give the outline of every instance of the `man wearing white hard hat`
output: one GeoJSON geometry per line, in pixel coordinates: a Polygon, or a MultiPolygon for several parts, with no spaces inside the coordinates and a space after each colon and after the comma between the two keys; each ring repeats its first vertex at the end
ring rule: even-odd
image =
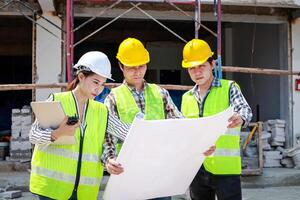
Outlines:
{"type": "Polygon", "coordinates": [[[125,124],[121,123],[118,119],[108,113],[107,109],[103,104],[93,100],[103,89],[103,85],[107,79],[111,79],[111,64],[104,52],[92,51],[83,55],[74,67],[76,71],[76,77],[68,86],[68,92],[55,93],[50,96],[48,101],[60,101],[64,111],[67,116],[76,116],[79,121],[73,125],[68,122],[68,117],[66,117],[56,129],[44,129],[39,126],[39,122],[35,121],[30,132],[30,142],[36,145],[33,155],[32,161],[30,181],[30,191],[38,196],[39,199],[70,199],[74,200],[89,199],[97,199],[99,188],[103,173],[103,165],[99,164],[102,153],[102,147],[106,133],[114,133],[119,130],[115,130],[114,126],[123,127],[120,130],[127,131],[129,127],[125,124]],[[53,142],[59,138],[68,135],[75,136],[76,140],[76,144],[70,145],[58,145],[53,142]]]}

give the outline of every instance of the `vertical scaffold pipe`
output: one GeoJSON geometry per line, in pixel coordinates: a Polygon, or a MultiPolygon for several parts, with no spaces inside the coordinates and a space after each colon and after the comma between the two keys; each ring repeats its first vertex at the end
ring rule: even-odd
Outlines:
{"type": "Polygon", "coordinates": [[[199,36],[199,32],[201,25],[201,0],[195,0],[195,6],[194,4],[195,8],[195,38],[197,38],[198,40],[199,36]]]}
{"type": "Polygon", "coordinates": [[[222,57],[221,59],[222,48],[221,43],[222,45],[222,38],[221,21],[222,17],[221,8],[221,0],[218,0],[217,7],[217,33],[218,37],[217,38],[217,67],[216,72],[217,78],[222,79],[222,57]]]}
{"type": "Polygon", "coordinates": [[[73,0],[66,0],[66,65],[67,81],[69,84],[72,80],[72,74],[73,56],[73,0]]]}

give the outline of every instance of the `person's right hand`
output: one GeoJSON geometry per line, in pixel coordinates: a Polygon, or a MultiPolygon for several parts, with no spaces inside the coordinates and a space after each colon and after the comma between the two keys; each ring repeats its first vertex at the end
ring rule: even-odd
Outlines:
{"type": "Polygon", "coordinates": [[[62,136],[73,136],[75,133],[76,127],[77,129],[80,125],[80,121],[79,120],[76,124],[72,125],[67,125],[68,118],[67,115],[61,123],[60,123],[59,127],[52,132],[52,135],[56,138],[58,138],[62,136]]]}
{"type": "Polygon", "coordinates": [[[118,175],[122,173],[123,171],[124,173],[124,170],[120,163],[119,163],[113,158],[109,158],[106,163],[106,167],[107,171],[111,174],[118,175]]]}

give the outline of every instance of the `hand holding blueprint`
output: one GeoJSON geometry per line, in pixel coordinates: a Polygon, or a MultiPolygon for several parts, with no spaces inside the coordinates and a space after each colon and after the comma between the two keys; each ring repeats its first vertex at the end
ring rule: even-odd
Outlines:
{"type": "Polygon", "coordinates": [[[188,119],[149,120],[135,120],[124,142],[123,146],[117,159],[122,165],[124,169],[123,173],[119,175],[111,175],[105,190],[104,197],[105,200],[136,200],[177,195],[185,193],[203,162],[205,158],[203,154],[210,146],[214,145],[218,137],[226,132],[229,118],[233,115],[233,107],[228,109],[216,115],[204,118],[188,119]]]}

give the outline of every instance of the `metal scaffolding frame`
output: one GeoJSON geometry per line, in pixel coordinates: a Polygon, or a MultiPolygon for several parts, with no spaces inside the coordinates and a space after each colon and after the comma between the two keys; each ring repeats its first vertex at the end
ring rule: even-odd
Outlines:
{"type": "MultiPolygon", "coordinates": [[[[112,4],[100,12],[95,16],[89,19],[74,29],[73,25],[73,21],[74,17],[73,13],[73,6],[74,0],[66,0],[66,24],[67,26],[66,31],[66,35],[67,67],[67,80],[69,83],[72,79],[71,71],[74,60],[74,48],[78,45],[94,35],[114,22],[126,14],[130,12],[135,9],[139,10],[142,13],[149,18],[154,21],[175,36],[182,41],[186,43],[187,41],[182,37],[169,28],[161,22],[155,18],[146,11],[139,7],[143,3],[167,3],[173,7],[178,11],[191,18],[192,18],[195,24],[195,38],[198,38],[198,34],[201,26],[208,31],[218,38],[218,40],[221,40],[221,31],[219,31],[218,34],[215,33],[207,27],[201,24],[201,0],[139,0],[114,0],[116,1],[108,0],[94,0],[91,2],[96,3],[113,2],[112,4]],[[108,22],[74,44],[74,33],[84,26],[103,14],[117,5],[122,2],[129,2],[132,7],[123,12],[108,22]],[[194,5],[195,9],[195,14],[194,18],[184,11],[175,4],[187,4],[194,5]]],[[[221,20],[221,9],[218,12],[218,20],[221,20]]],[[[220,7],[221,8],[221,0],[217,0],[220,7]]],[[[221,67],[221,60],[218,68],[217,72],[221,67]]],[[[80,0],[75,0],[75,2],[80,2],[80,0]]],[[[220,22],[217,26],[221,26],[220,22]]],[[[222,74],[221,72],[217,74],[222,74]]],[[[221,27],[219,29],[221,30],[221,27]]]]}
{"type": "MultiPolygon", "coordinates": [[[[21,7],[26,9],[30,11],[31,12],[31,16],[38,16],[38,17],[43,19],[50,24],[64,33],[66,33],[67,32],[60,27],[53,23],[53,22],[42,15],[40,15],[38,11],[33,8],[27,3],[20,0],[11,0],[6,2],[5,0],[0,0],[3,4],[4,5],[0,6],[0,10],[13,5],[21,6],[21,7]]],[[[61,38],[47,28],[39,23],[33,18],[25,14],[18,8],[14,8],[14,9],[27,19],[33,23],[33,24],[38,26],[40,27],[56,38],[60,40],[63,43],[65,43],[65,41],[60,39],[61,38]]]]}
{"type": "MultiPolygon", "coordinates": [[[[66,31],[56,25],[25,2],[20,0],[0,0],[4,4],[0,5],[0,10],[11,5],[15,4],[29,10],[31,13],[31,17],[23,13],[20,9],[16,8],[14,9],[35,25],[40,27],[61,41],[66,46],[67,76],[69,82],[72,78],[71,73],[71,69],[73,62],[74,47],[75,47],[87,39],[111,24],[112,23],[134,9],[138,10],[146,16],[153,20],[182,41],[185,42],[187,41],[156,19],[147,12],[139,7],[143,3],[151,3],[155,2],[160,3],[167,3],[181,13],[194,21],[195,25],[195,38],[198,38],[199,29],[202,28],[210,33],[218,39],[217,51],[219,72],[215,75],[221,77],[221,71],[228,72],[234,72],[255,74],[276,75],[282,76],[283,75],[296,75],[300,76],[300,71],[267,69],[260,67],[255,68],[251,67],[225,66],[221,67],[221,0],[215,0],[215,15],[217,15],[218,21],[218,29],[216,33],[201,23],[201,0],[126,0],[86,0],[95,3],[111,2],[112,4],[105,8],[100,12],[77,27],[73,29],[73,19],[74,21],[73,6],[74,1],[79,2],[82,0],[66,0],[66,20],[67,24],[66,31]],[[110,21],[74,44],[74,33],[86,25],[102,15],[109,10],[113,8],[121,2],[129,2],[132,7],[115,17],[110,21]],[[36,16],[43,19],[61,31],[65,36],[65,41],[60,39],[58,36],[36,21],[36,16]],[[195,14],[193,17],[179,7],[180,4],[192,4],[195,8],[195,14]]],[[[35,84],[33,81],[33,84],[18,84],[0,85],[0,91],[17,90],[29,90],[37,88],[66,88],[66,83],[42,84],[35,84]]],[[[161,85],[167,89],[182,90],[190,89],[190,86],[161,85]]],[[[119,84],[107,84],[108,87],[114,87],[119,84]]],[[[34,76],[32,80],[35,80],[34,76]]]]}

